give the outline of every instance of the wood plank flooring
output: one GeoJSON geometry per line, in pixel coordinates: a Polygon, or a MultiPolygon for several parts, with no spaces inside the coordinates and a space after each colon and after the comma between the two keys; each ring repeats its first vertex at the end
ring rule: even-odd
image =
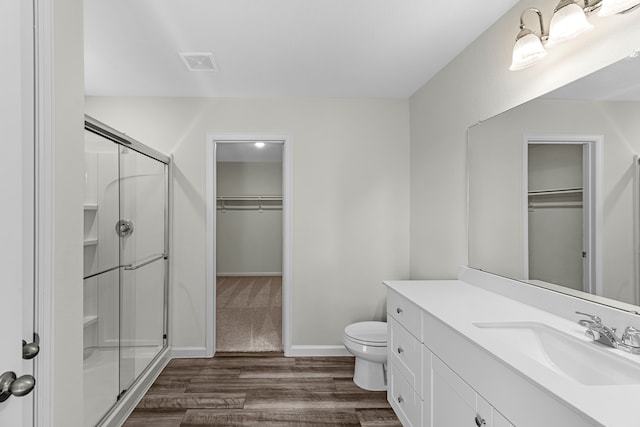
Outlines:
{"type": "Polygon", "coordinates": [[[123,427],[200,427],[205,426],[298,427],[317,426],[374,427],[402,427],[386,400],[386,392],[371,392],[360,389],[352,381],[354,359],[350,357],[320,357],[286,358],[280,353],[219,353],[213,358],[189,359],[174,359],[166,367],[125,423],[123,427]]]}

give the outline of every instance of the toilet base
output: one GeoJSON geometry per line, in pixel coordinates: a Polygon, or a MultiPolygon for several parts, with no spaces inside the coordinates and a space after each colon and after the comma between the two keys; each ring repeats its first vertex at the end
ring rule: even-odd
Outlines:
{"type": "Polygon", "coordinates": [[[360,388],[370,391],[383,391],[387,389],[386,363],[377,363],[369,361],[356,357],[353,381],[360,388]]]}

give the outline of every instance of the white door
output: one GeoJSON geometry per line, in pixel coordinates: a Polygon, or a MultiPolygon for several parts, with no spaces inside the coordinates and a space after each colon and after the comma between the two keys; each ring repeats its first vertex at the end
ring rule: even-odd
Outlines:
{"type": "Polygon", "coordinates": [[[22,339],[32,342],[33,328],[33,238],[34,234],[33,211],[33,80],[32,8],[31,3],[21,0],[3,0],[0,4],[0,49],[3,59],[0,71],[0,151],[3,160],[0,169],[0,290],[0,305],[3,321],[0,330],[0,381],[5,387],[0,392],[0,426],[32,426],[33,391],[22,398],[16,396],[25,384],[24,378],[17,382],[11,381],[11,371],[19,377],[33,374],[33,361],[22,359],[22,339]]]}

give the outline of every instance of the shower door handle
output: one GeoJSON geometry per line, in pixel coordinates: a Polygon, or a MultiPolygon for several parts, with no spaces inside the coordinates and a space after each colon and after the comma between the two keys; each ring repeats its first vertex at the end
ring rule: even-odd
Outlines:
{"type": "Polygon", "coordinates": [[[115,228],[116,233],[121,237],[126,237],[130,236],[133,232],[134,230],[134,226],[132,222],[133,221],[121,219],[116,223],[115,228]]]}

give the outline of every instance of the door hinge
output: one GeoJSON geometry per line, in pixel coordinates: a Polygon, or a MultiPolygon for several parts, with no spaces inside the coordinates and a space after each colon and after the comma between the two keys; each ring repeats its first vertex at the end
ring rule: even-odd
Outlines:
{"type": "Polygon", "coordinates": [[[585,258],[587,258],[587,252],[583,251],[582,253],[582,257],[585,258]]]}

